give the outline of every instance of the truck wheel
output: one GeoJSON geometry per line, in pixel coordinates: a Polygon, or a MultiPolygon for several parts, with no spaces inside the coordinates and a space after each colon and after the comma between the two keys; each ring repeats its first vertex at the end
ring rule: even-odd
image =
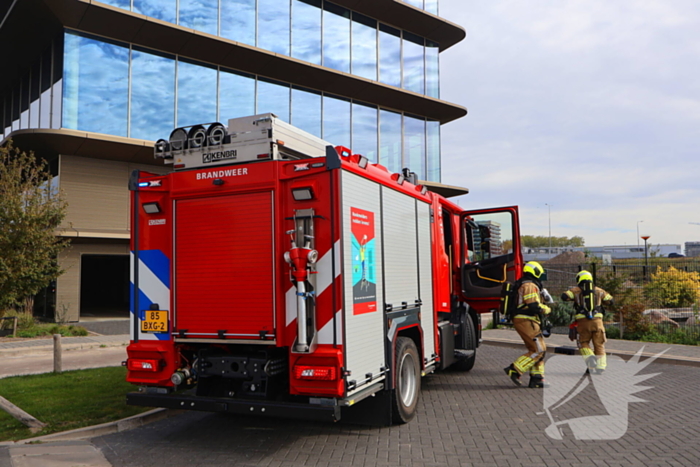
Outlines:
{"type": "Polygon", "coordinates": [[[417,405],[421,386],[420,361],[416,346],[412,339],[405,337],[398,337],[396,347],[396,362],[395,371],[396,385],[392,399],[393,417],[394,423],[401,424],[409,422],[415,415],[417,405]]]}
{"type": "Polygon", "coordinates": [[[474,366],[476,358],[476,332],[474,326],[474,322],[470,315],[466,314],[464,317],[464,321],[462,324],[462,335],[460,348],[464,350],[470,351],[470,355],[457,361],[453,365],[453,369],[460,371],[470,371],[474,366]]]}

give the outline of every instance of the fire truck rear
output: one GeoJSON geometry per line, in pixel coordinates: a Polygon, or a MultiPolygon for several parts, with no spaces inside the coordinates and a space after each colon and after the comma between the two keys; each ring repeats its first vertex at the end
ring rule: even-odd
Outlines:
{"type": "Polygon", "coordinates": [[[516,207],[468,212],[422,185],[409,170],[394,174],[343,147],[336,147],[279,120],[271,113],[216,123],[175,129],[169,139],[156,142],[155,156],[173,164],[173,172],[165,176],[135,170],[130,179],[132,199],[132,270],[131,343],[127,349],[128,381],[139,386],[138,392],[128,393],[127,403],[136,405],[336,421],[342,418],[383,424],[408,422],[415,414],[423,375],[452,366],[468,371],[473,366],[480,337],[480,314],[497,309],[502,282],[515,280],[522,264],[516,207]]]}

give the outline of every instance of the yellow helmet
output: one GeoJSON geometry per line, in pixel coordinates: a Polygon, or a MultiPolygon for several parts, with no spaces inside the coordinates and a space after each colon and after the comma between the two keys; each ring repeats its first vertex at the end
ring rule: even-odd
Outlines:
{"type": "Polygon", "coordinates": [[[538,262],[534,261],[529,261],[524,265],[523,269],[523,273],[528,273],[538,279],[544,274],[544,269],[538,262]]]}
{"type": "Polygon", "coordinates": [[[583,270],[577,274],[576,278],[576,282],[579,283],[583,281],[593,281],[593,277],[591,273],[589,271],[583,270]]]}

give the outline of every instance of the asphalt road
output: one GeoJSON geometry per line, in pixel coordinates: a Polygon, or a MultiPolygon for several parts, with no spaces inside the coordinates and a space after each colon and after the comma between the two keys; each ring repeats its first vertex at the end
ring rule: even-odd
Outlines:
{"type": "MultiPolygon", "coordinates": [[[[614,412],[617,422],[624,421],[622,433],[604,418],[598,420],[586,433],[614,439],[576,440],[570,424],[562,428],[562,440],[552,439],[545,432],[551,421],[543,409],[544,391],[514,387],[501,370],[521,353],[517,349],[484,345],[479,351],[475,368],[469,373],[446,372],[424,378],[422,396],[417,416],[411,423],[400,426],[376,428],[340,423],[333,424],[277,419],[268,419],[190,412],[126,432],[94,438],[92,442],[114,467],[167,466],[171,467],[262,466],[462,466],[472,465],[487,466],[679,466],[700,465],[700,368],[652,363],[638,374],[659,374],[639,384],[652,389],[636,393],[637,397],[648,402],[616,403],[611,405],[607,394],[600,394],[604,386],[588,386],[569,401],[551,412],[555,420],[564,421],[591,415],[606,416],[614,412]],[[623,406],[625,413],[614,410],[623,406]]],[[[611,393],[618,389],[607,387],[611,393]]]]}

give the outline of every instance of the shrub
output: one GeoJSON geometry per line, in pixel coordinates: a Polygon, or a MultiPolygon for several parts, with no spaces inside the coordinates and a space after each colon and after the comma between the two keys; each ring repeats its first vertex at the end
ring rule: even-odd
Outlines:
{"type": "MultiPolygon", "coordinates": [[[[5,311],[4,317],[10,318],[16,316],[18,317],[17,327],[18,331],[28,329],[32,327],[36,324],[34,317],[29,313],[22,312],[18,312],[13,309],[9,309],[5,311]]],[[[0,329],[11,329],[13,325],[12,320],[2,320],[0,323],[0,329]]]]}
{"type": "Polygon", "coordinates": [[[610,327],[606,327],[606,335],[608,339],[619,339],[620,337],[620,331],[619,327],[615,326],[608,326],[610,327]]]}
{"type": "Polygon", "coordinates": [[[627,339],[636,340],[642,336],[651,333],[656,327],[648,320],[644,314],[645,307],[643,303],[637,301],[633,301],[620,307],[620,312],[623,317],[623,323],[624,331],[623,338],[627,339]]]}
{"type": "Polygon", "coordinates": [[[700,298],[700,274],[697,272],[685,272],[669,266],[668,270],[664,271],[657,267],[657,272],[652,274],[651,281],[644,286],[644,295],[654,306],[671,308],[690,307],[700,298]]]}
{"type": "Polygon", "coordinates": [[[572,321],[573,317],[573,307],[571,303],[563,303],[556,300],[555,299],[555,303],[549,305],[551,309],[551,312],[548,317],[553,326],[565,326],[569,325],[572,321]]]}
{"type": "Polygon", "coordinates": [[[55,324],[38,324],[34,326],[17,332],[17,336],[20,337],[29,338],[59,334],[65,337],[80,336],[85,336],[89,334],[86,329],[80,326],[68,325],[70,326],[55,324]]]}

